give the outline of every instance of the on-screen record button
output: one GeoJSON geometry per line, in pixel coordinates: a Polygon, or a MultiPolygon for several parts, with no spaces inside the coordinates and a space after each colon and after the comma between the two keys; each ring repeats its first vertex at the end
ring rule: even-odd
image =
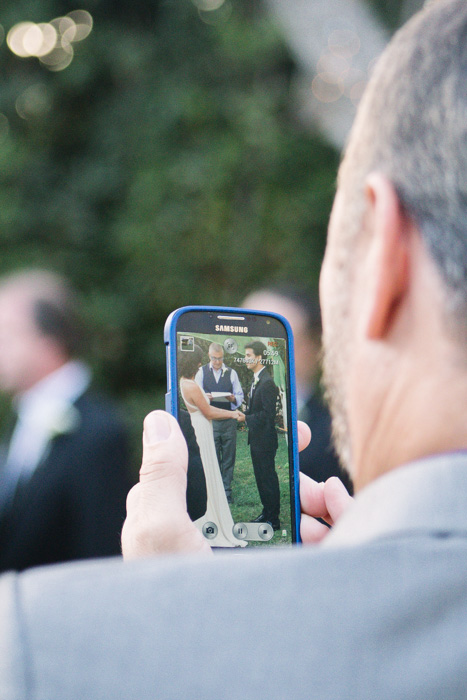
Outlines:
{"type": "Polygon", "coordinates": [[[266,522],[259,524],[258,530],[258,535],[263,541],[267,541],[271,540],[274,536],[274,530],[270,523],[266,522]]]}

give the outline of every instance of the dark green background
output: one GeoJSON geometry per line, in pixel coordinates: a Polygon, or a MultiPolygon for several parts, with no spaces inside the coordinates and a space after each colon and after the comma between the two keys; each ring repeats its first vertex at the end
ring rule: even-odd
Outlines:
{"type": "MultiPolygon", "coordinates": [[[[165,354],[162,331],[168,312],[184,304],[237,304],[248,291],[264,283],[292,279],[316,292],[339,156],[323,137],[305,130],[297,120],[288,89],[296,68],[280,31],[259,0],[233,0],[229,21],[217,25],[205,24],[191,0],[131,0],[85,0],[79,3],[55,0],[2,0],[0,22],[6,32],[19,21],[45,22],[76,9],[87,9],[95,19],[90,37],[77,45],[74,61],[63,72],[51,73],[34,58],[22,59],[12,54],[4,41],[0,47],[0,113],[7,117],[0,124],[0,273],[26,265],[47,266],[67,274],[83,295],[85,313],[94,333],[88,354],[99,384],[123,402],[138,442],[143,415],[152,407],[162,407],[165,388],[165,354]],[[28,119],[20,118],[15,108],[17,98],[33,85],[45,100],[31,103],[28,119]]],[[[380,17],[391,29],[398,24],[400,2],[374,2],[380,17]]]]}

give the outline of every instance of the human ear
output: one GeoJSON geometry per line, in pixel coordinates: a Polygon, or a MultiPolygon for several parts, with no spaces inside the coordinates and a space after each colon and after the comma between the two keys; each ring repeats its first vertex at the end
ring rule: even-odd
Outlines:
{"type": "Polygon", "coordinates": [[[367,338],[374,340],[382,340],[390,329],[395,315],[408,289],[409,281],[409,237],[410,223],[404,212],[393,184],[382,173],[374,172],[368,176],[365,185],[365,195],[367,211],[367,222],[371,236],[370,251],[370,260],[371,272],[374,282],[371,288],[371,298],[367,326],[367,338]]]}

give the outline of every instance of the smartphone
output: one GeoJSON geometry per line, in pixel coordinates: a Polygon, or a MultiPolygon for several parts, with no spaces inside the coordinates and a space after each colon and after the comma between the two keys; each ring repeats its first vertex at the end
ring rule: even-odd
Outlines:
{"type": "Polygon", "coordinates": [[[300,515],[298,488],[298,449],[292,332],[286,319],[274,313],[232,308],[191,306],[178,309],[168,317],[164,333],[167,355],[168,388],[165,408],[177,418],[188,445],[187,507],[192,520],[213,547],[243,549],[298,544],[300,515]]]}

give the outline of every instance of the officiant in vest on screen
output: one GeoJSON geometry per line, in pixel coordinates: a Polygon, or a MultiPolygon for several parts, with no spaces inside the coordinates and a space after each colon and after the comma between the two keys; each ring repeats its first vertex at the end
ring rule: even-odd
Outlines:
{"type": "MultiPolygon", "coordinates": [[[[201,367],[196,375],[195,380],[206,393],[212,406],[233,411],[241,406],[244,396],[236,370],[227,367],[224,363],[224,350],[221,344],[211,343],[208,350],[209,358],[209,363],[201,367]]],[[[228,502],[232,504],[232,483],[236,453],[237,421],[233,419],[229,420],[212,420],[217,455],[228,502]]]]}

